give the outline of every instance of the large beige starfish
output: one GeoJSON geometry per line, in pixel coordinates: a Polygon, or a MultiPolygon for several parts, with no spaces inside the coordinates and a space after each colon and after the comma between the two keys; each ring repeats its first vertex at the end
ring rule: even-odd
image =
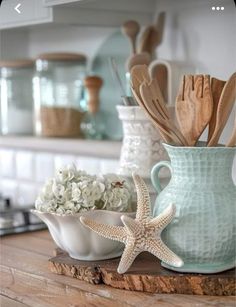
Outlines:
{"type": "Polygon", "coordinates": [[[126,245],[120,261],[117,271],[121,274],[126,272],[132,264],[138,254],[144,251],[148,251],[166,263],[172,266],[179,267],[183,266],[183,261],[164,244],[161,238],[161,231],[171,222],[174,217],[176,209],[174,204],[169,206],[158,216],[152,219],[151,213],[150,198],[148,190],[142,178],[136,174],[133,174],[133,178],[137,191],[137,209],[136,218],[134,219],[124,215],[120,217],[124,225],[125,226],[115,226],[98,223],[85,217],[79,218],[84,225],[103,237],[122,242],[126,245]]]}

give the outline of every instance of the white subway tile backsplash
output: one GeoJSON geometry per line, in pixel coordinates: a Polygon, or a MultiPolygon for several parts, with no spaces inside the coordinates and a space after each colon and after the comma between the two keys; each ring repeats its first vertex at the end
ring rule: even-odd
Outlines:
{"type": "Polygon", "coordinates": [[[95,174],[99,174],[100,172],[100,160],[97,158],[77,157],[76,164],[78,168],[85,171],[90,174],[94,175],[95,174]]]}
{"type": "Polygon", "coordinates": [[[1,149],[0,152],[0,176],[7,178],[14,178],[15,176],[15,152],[12,150],[5,149],[1,149]]]}
{"type": "Polygon", "coordinates": [[[119,164],[119,160],[109,159],[111,160],[106,159],[102,159],[101,161],[100,159],[100,173],[104,174],[107,173],[116,173],[118,169],[119,164]]]}
{"type": "Polygon", "coordinates": [[[54,164],[55,170],[57,170],[62,167],[65,167],[72,164],[76,164],[76,157],[71,155],[56,155],[54,160],[54,164]]]}
{"type": "Polygon", "coordinates": [[[39,152],[27,150],[16,150],[5,148],[0,148],[0,193],[5,197],[11,198],[14,203],[20,206],[31,205],[35,204],[35,200],[46,180],[55,175],[55,170],[74,163],[78,168],[86,171],[90,174],[113,173],[117,170],[120,161],[113,159],[102,159],[94,157],[79,156],[63,154],[57,154],[50,152],[39,152]]]}
{"type": "Polygon", "coordinates": [[[35,203],[36,195],[36,189],[34,184],[23,183],[19,183],[17,193],[17,204],[20,206],[31,206],[35,203]]]}
{"type": "Polygon", "coordinates": [[[55,172],[54,167],[54,155],[49,153],[37,153],[35,156],[35,180],[38,182],[45,182],[48,178],[53,177],[55,172]]]}
{"type": "Polygon", "coordinates": [[[28,151],[18,151],[16,154],[16,175],[17,179],[22,179],[32,181],[34,180],[35,166],[34,159],[34,155],[32,152],[28,151]]]}

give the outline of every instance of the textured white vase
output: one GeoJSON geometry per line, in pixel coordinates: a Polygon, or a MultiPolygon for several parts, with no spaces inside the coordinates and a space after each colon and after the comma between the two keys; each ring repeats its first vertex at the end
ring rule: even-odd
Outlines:
{"type": "MultiPolygon", "coordinates": [[[[160,135],[157,129],[149,119],[142,108],[138,106],[117,106],[119,118],[122,122],[124,135],[120,158],[118,173],[121,175],[131,177],[133,171],[137,172],[141,177],[149,179],[152,167],[160,160],[167,159],[167,155],[161,141],[160,135]]],[[[163,173],[161,176],[166,177],[167,173],[163,173]]]]}

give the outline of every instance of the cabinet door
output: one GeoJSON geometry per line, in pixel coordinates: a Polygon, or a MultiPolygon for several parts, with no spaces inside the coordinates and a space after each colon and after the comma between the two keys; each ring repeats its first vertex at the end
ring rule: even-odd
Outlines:
{"type": "Polygon", "coordinates": [[[43,6],[43,0],[3,0],[0,10],[0,29],[4,29],[30,25],[43,23],[50,22],[53,20],[52,8],[46,7],[43,6]],[[15,10],[15,7],[20,3],[19,9],[20,13],[15,10]]]}

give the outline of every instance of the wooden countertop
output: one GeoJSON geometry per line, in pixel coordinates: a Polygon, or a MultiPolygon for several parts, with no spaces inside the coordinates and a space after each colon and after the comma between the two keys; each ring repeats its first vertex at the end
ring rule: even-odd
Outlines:
{"type": "Polygon", "coordinates": [[[152,294],[115,289],[104,285],[94,285],[68,277],[54,274],[48,270],[48,259],[52,256],[55,246],[47,230],[10,236],[1,238],[0,243],[0,307],[19,307],[28,306],[37,307],[60,306],[64,307],[69,306],[78,306],[82,307],[95,306],[105,307],[126,306],[140,306],[144,307],[161,306],[170,307],[168,306],[191,307],[219,306],[236,307],[236,302],[235,297],[197,296],[187,295],[152,294]]]}

